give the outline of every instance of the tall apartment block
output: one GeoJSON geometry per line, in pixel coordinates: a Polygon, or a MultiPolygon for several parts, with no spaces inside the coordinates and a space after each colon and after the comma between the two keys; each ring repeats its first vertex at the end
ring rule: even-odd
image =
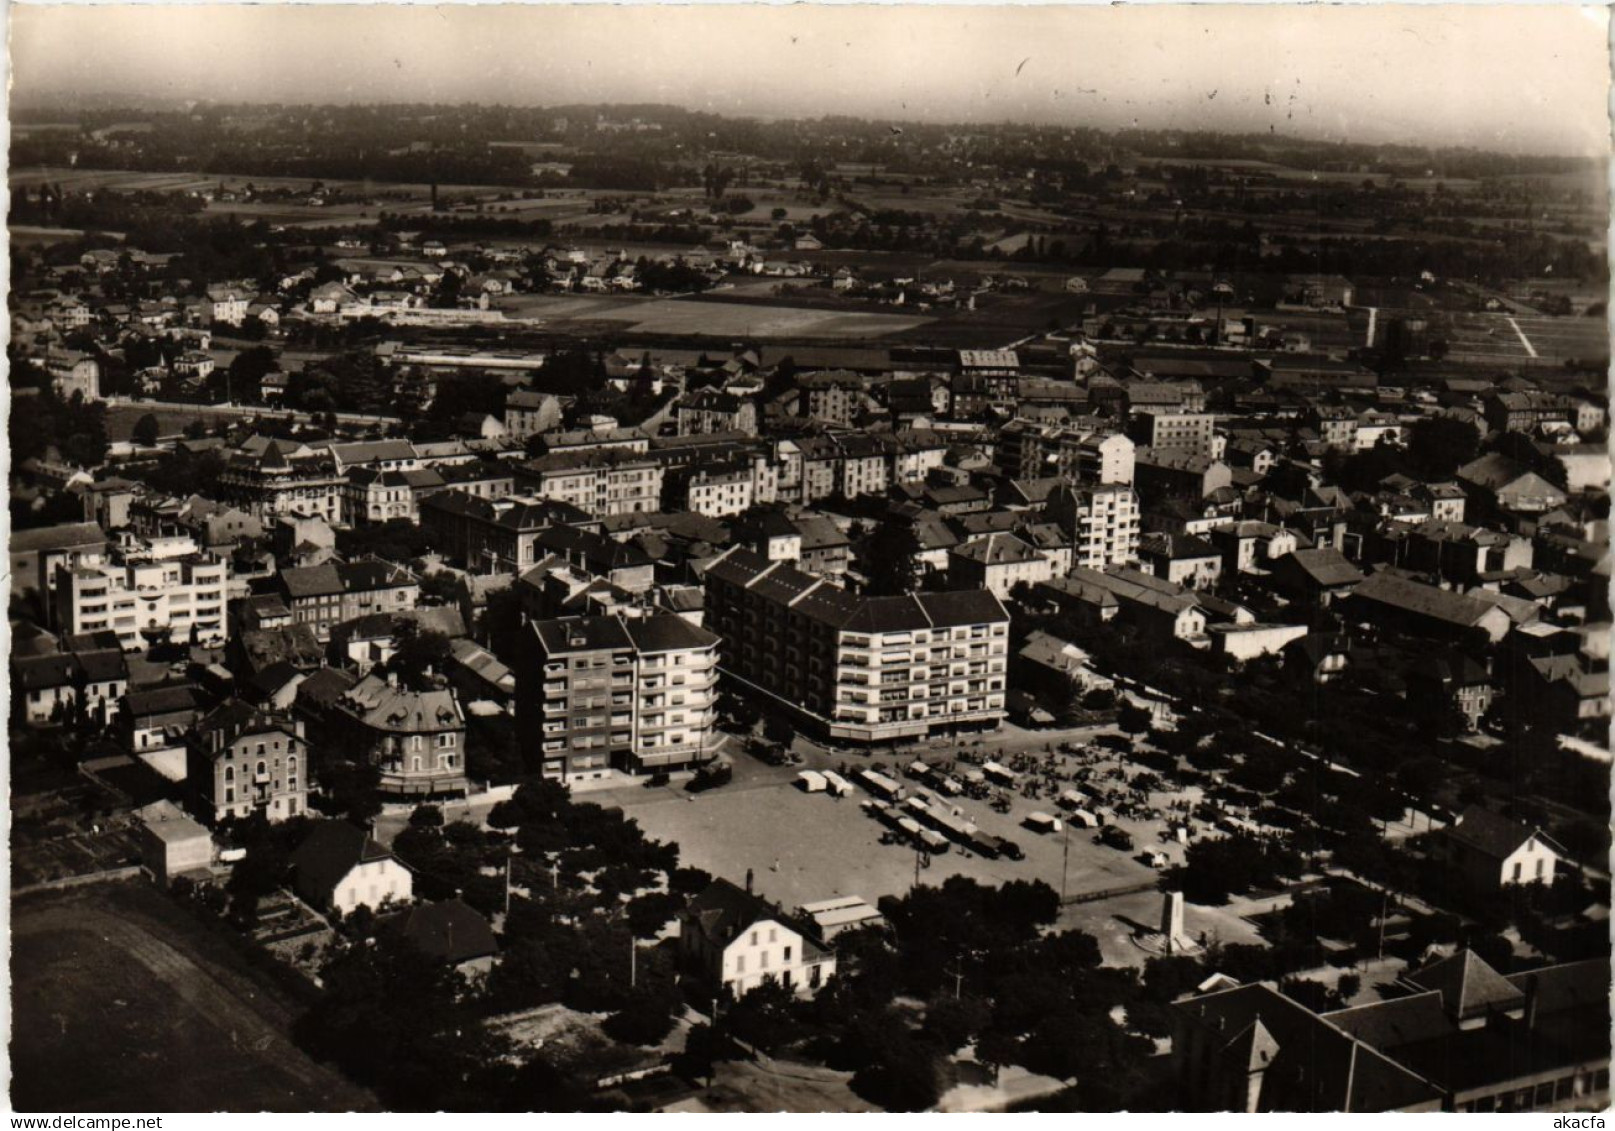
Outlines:
{"type": "Polygon", "coordinates": [[[706,570],[706,623],[722,637],[721,671],[747,693],[767,696],[815,732],[846,742],[875,743],[998,726],[1005,714],[1009,613],[987,589],[860,598],[784,562],[772,562],[749,550],[736,547],[706,570]]]}
{"type": "Polygon", "coordinates": [[[567,780],[603,777],[614,770],[635,774],[685,768],[710,759],[715,753],[714,714],[719,638],[672,613],[644,617],[586,616],[539,621],[532,625],[517,667],[517,723],[526,758],[546,776],[567,780]]]}

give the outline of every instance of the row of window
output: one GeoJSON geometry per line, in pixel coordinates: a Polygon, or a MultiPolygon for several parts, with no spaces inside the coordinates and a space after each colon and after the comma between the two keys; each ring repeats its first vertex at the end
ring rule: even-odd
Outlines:
{"type": "Polygon", "coordinates": [[[1546,1081],[1531,1087],[1517,1089],[1496,1095],[1480,1097],[1461,1105],[1460,1110],[1467,1112],[1519,1112],[1544,1109],[1563,1102],[1607,1090],[1609,1086],[1609,1072],[1607,1068],[1591,1073],[1569,1074],[1552,1081],[1546,1081]]]}

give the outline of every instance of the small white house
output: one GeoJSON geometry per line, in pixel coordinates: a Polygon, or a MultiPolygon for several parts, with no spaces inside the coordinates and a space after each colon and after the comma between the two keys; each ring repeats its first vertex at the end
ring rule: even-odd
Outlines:
{"type": "Polygon", "coordinates": [[[681,915],[680,942],[683,962],[715,986],[727,988],[736,998],[771,980],[798,994],[812,996],[835,973],[835,954],[783,921],[784,914],[760,898],[723,879],[717,879],[695,898],[681,915]]]}
{"type": "Polygon", "coordinates": [[[1538,883],[1551,886],[1566,851],[1542,832],[1479,806],[1470,805],[1446,832],[1448,859],[1475,891],[1483,893],[1497,892],[1509,885],[1538,883]]]}
{"type": "Polygon", "coordinates": [[[365,831],[345,821],[329,820],[318,823],[292,855],[294,889],[299,897],[321,910],[334,910],[346,915],[363,906],[376,910],[390,903],[407,903],[413,896],[413,873],[365,831]]]}

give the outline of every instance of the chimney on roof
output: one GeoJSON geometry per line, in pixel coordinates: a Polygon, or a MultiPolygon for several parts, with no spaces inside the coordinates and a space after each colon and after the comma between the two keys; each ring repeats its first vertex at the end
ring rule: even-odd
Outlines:
{"type": "Polygon", "coordinates": [[[396,671],[388,671],[386,675],[386,681],[389,687],[394,688],[398,688],[398,676],[396,671]]]}
{"type": "Polygon", "coordinates": [[[1527,1033],[1534,1033],[1537,1025],[1540,998],[1539,985],[1539,979],[1536,974],[1532,974],[1527,978],[1525,990],[1524,1022],[1527,1033]]]}
{"type": "Polygon", "coordinates": [[[745,890],[747,894],[753,894],[754,874],[753,869],[748,867],[745,879],[745,890]]]}

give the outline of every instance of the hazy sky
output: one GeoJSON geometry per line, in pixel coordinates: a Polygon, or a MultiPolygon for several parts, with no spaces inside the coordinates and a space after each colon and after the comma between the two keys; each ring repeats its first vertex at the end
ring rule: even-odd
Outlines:
{"type": "Polygon", "coordinates": [[[1553,5],[1004,7],[477,5],[40,6],[12,6],[13,97],[26,104],[77,91],[244,101],[476,101],[524,104],[655,100],[731,114],[777,117],[840,113],[944,121],[1018,120],[1089,125],[1277,130],[1352,140],[1451,143],[1526,152],[1605,153],[1609,144],[1607,15],[1604,9],[1553,5]]]}

